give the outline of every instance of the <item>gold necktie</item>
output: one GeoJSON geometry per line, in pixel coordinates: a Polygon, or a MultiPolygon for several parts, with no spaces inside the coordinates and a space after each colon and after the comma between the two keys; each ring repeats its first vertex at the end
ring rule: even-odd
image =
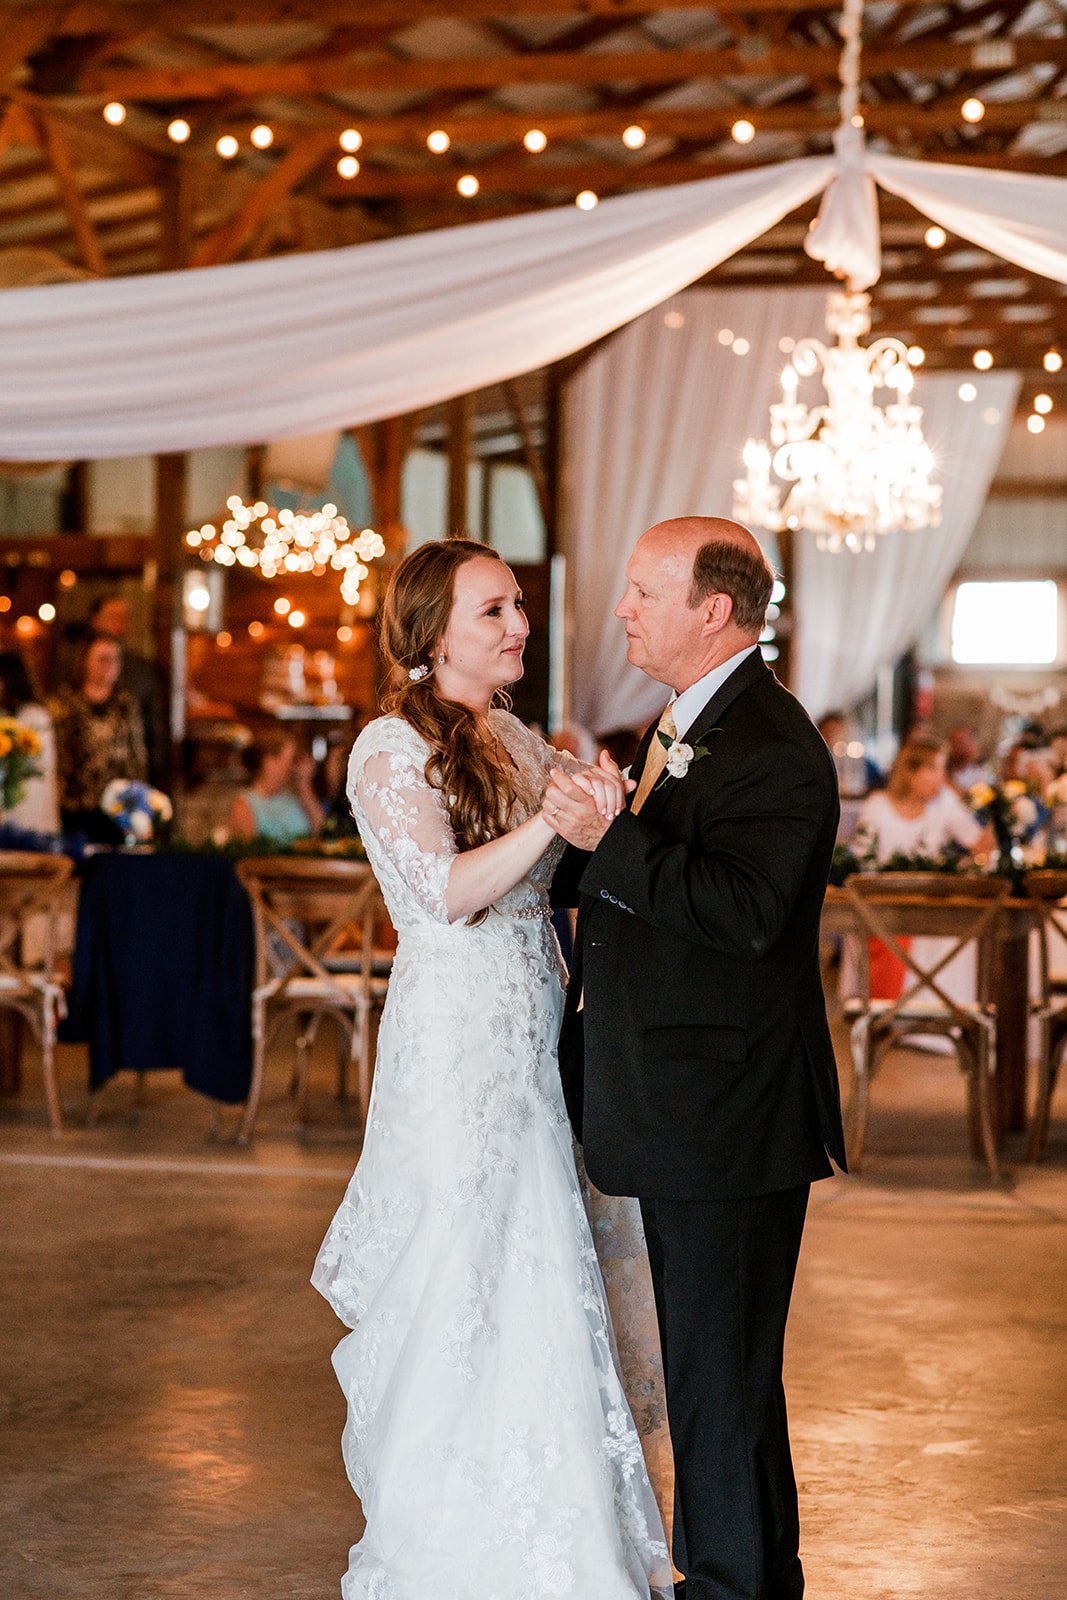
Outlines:
{"type": "Polygon", "coordinates": [[[640,810],[666,765],[669,745],[663,743],[660,734],[665,735],[671,745],[676,741],[676,730],[672,703],[667,706],[661,717],[649,748],[642,774],[631,805],[631,810],[635,815],[640,810]]]}

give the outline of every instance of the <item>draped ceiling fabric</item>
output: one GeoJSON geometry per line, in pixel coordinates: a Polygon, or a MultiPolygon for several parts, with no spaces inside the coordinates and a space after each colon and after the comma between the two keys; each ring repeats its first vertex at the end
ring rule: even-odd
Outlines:
{"type": "Polygon", "coordinates": [[[741,470],[740,451],[746,437],[766,432],[769,402],[779,394],[778,377],[787,358],[778,348],[780,338],[825,333],[826,291],[819,289],[689,290],[630,325],[594,354],[566,387],[563,424],[562,531],[574,617],[571,690],[574,719],[599,734],[647,722],[662,709],[667,692],[627,663],[625,632],[612,612],[625,587],[624,568],[637,537],[647,526],[666,517],[690,513],[730,515],[733,481],[741,470]],[[739,355],[718,340],[723,329],[750,342],[748,354],[739,355]]]}
{"type": "MultiPolygon", "coordinates": [[[[769,403],[779,397],[780,337],[823,333],[826,296],[823,289],[783,290],[690,290],[631,325],[593,355],[569,385],[565,405],[564,532],[574,604],[572,699],[575,719],[598,733],[647,722],[662,709],[666,691],[626,663],[625,633],[612,611],[625,587],[624,568],[633,544],[645,527],[665,517],[689,513],[729,515],[745,437],[765,434],[769,403]],[[749,341],[749,353],[740,356],[718,339],[723,328],[749,341]]],[[[822,555],[807,535],[797,538],[794,610],[798,628],[794,658],[797,693],[816,718],[833,704],[851,705],[873,685],[879,669],[910,647],[928,622],[970,538],[1003,447],[1020,384],[1016,373],[973,375],[979,398],[969,405],[958,400],[958,374],[921,374],[915,390],[946,494],[942,527],[922,533],[887,535],[873,553],[822,555]]]]}
{"type": "Polygon", "coordinates": [[[287,258],[41,289],[13,290],[0,296],[0,459],[90,458],[176,451],[321,432],[411,411],[551,363],[642,314],[750,242],[822,188],[832,168],[829,160],[807,159],[607,200],[587,214],[575,206],[287,258]]]}
{"type": "Polygon", "coordinates": [[[410,411],[549,363],[593,342],[671,296],[754,239],[835,179],[834,218],[859,217],[869,253],[878,246],[869,194],[847,195],[870,176],[951,230],[1025,267],[1067,283],[1067,180],[905,160],[857,150],[854,143],[834,161],[815,157],[606,200],[586,214],[573,206],[335,250],[192,271],[3,291],[0,303],[0,459],[30,461],[158,453],[316,433],[410,411]]]}

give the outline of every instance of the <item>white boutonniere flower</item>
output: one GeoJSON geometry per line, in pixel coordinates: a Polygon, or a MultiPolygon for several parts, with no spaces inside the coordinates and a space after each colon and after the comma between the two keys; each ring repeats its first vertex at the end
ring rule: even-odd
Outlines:
{"type": "MultiPolygon", "coordinates": [[[[653,788],[653,792],[671,779],[680,779],[686,776],[692,764],[710,754],[708,747],[701,742],[693,746],[678,740],[672,741],[660,731],[657,735],[667,750],[666,763],[663,772],[653,788]]],[[[723,731],[717,727],[708,731],[713,733],[723,731]]]]}

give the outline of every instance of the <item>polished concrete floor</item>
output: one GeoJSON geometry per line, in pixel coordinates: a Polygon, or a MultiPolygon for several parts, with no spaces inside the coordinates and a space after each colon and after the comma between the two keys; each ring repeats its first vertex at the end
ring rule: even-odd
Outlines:
{"type": "MultiPolygon", "coordinates": [[[[168,1076],[150,1081],[143,1107],[129,1079],[108,1087],[98,1127],[84,1127],[84,1057],[70,1049],[62,1063],[71,1127],[59,1144],[48,1138],[33,1060],[20,1098],[0,1102],[0,1272],[4,1309],[0,1324],[0,1600],[323,1600],[333,1596],[360,1519],[338,1457],[343,1408],[328,1359],[340,1327],[306,1282],[311,1262],[354,1159],[354,1135],[330,1111],[328,1076],[316,1082],[315,1127],[303,1141],[294,1137],[281,1060],[276,1063],[257,1140],[251,1152],[211,1141],[208,1108],[168,1076]]],[[[901,1053],[878,1081],[865,1175],[820,1185],[813,1202],[791,1323],[788,1379],[811,1600],[1065,1600],[1067,1586],[1067,1091],[1061,1100],[1047,1162],[995,1192],[964,1152],[962,1083],[949,1060],[901,1053]]]]}

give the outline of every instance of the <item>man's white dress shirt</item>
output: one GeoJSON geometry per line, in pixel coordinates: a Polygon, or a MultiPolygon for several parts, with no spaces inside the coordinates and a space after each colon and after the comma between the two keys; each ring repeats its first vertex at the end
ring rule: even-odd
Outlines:
{"type": "Polygon", "coordinates": [[[758,643],[743,649],[715,667],[680,694],[676,694],[671,703],[673,712],[677,738],[680,742],[715,694],[742,662],[758,648],[758,643]]]}

